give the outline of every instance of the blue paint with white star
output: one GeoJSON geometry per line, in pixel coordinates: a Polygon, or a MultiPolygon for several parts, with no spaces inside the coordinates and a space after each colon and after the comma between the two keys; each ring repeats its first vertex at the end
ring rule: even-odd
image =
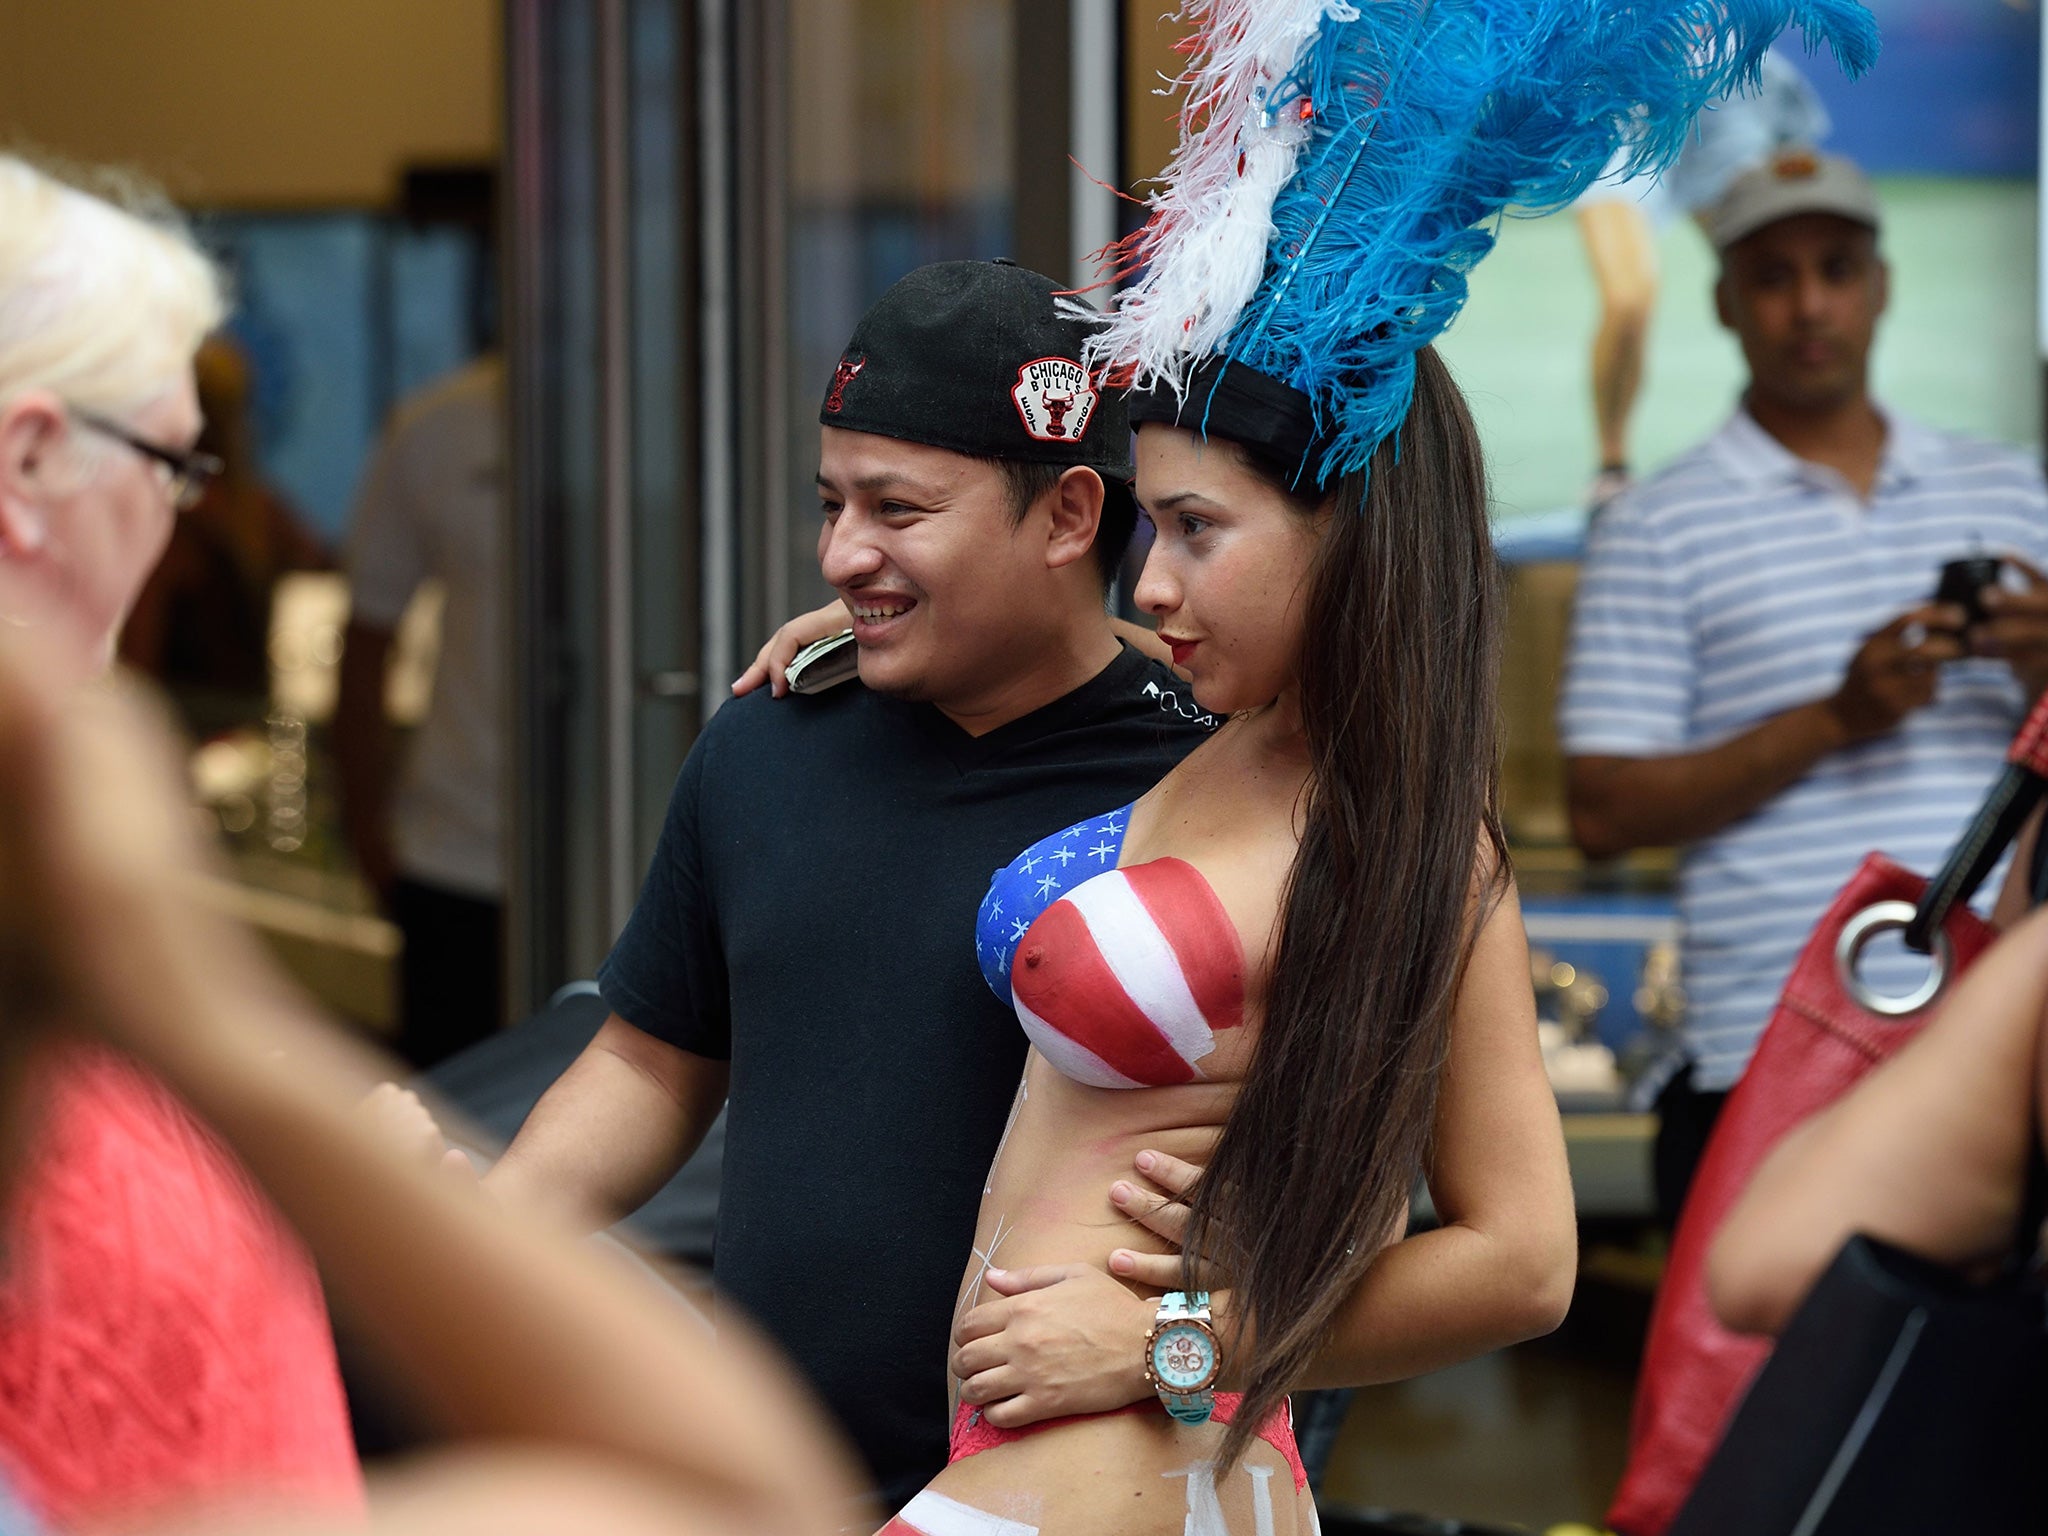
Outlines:
{"type": "Polygon", "coordinates": [[[986,981],[999,999],[1012,1004],[1011,969],[1016,948],[1036,918],[1065,893],[1087,880],[1117,866],[1132,807],[1128,805],[1102,816],[1091,817],[1032,845],[994,876],[979,911],[976,938],[977,958],[986,981]]]}

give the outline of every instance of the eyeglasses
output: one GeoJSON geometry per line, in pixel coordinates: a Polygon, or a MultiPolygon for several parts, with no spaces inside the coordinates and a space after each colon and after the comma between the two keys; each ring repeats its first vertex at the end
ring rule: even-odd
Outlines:
{"type": "Polygon", "coordinates": [[[222,460],[211,454],[195,450],[182,452],[161,446],[104,417],[74,408],[70,414],[83,426],[122,443],[164,470],[169,497],[177,511],[186,511],[197,505],[210,483],[221,475],[225,467],[222,460]]]}

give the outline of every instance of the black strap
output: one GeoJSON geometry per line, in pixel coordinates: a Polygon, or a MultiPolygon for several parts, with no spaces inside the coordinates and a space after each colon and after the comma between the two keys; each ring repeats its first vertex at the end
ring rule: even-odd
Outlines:
{"type": "MultiPolygon", "coordinates": [[[[1947,860],[1930,881],[1903,936],[1906,946],[1922,953],[1930,952],[1934,935],[1955,907],[1971,898],[2018,834],[2048,783],[2026,766],[2009,762],[1947,860]]],[[[2033,875],[2036,902],[2042,900],[2041,848],[2037,842],[2033,875]]]]}

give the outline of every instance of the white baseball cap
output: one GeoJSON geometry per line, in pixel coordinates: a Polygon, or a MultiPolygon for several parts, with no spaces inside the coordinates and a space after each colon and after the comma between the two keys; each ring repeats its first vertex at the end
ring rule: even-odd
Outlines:
{"type": "Polygon", "coordinates": [[[1874,188],[1862,170],[1846,159],[1801,146],[1777,151],[1768,161],[1740,175],[1702,216],[1707,235],[1716,252],[1725,252],[1729,247],[1765,226],[1796,215],[1818,213],[1833,215],[1877,230],[1882,222],[1874,188]]]}

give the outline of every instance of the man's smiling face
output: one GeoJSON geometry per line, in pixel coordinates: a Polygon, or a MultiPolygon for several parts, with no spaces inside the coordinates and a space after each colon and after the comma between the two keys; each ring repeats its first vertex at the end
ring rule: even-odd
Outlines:
{"type": "Polygon", "coordinates": [[[1033,637],[1051,600],[1042,534],[1034,537],[1036,518],[1015,519],[1006,480],[994,463],[935,447],[827,426],[823,428],[818,486],[822,516],[818,550],[821,572],[853,613],[862,682],[879,692],[942,704],[977,696],[1027,661],[1033,637]]]}

